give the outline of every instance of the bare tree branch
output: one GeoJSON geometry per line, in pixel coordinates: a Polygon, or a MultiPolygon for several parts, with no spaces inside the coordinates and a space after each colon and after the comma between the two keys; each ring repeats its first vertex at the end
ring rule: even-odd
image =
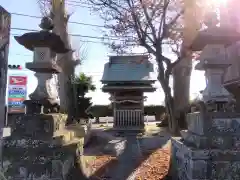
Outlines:
{"type": "Polygon", "coordinates": [[[157,39],[156,30],[153,24],[153,20],[151,16],[150,18],[149,12],[148,14],[147,9],[145,2],[144,4],[143,0],[139,0],[141,4],[141,6],[143,9],[144,14],[147,20],[147,22],[152,32],[151,31],[153,38],[153,39],[155,42],[159,39],[157,39]]]}

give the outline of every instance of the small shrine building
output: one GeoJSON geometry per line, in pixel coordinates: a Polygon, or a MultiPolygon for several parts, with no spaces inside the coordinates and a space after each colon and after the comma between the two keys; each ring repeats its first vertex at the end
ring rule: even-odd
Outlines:
{"type": "Polygon", "coordinates": [[[135,55],[133,56],[110,56],[109,61],[104,67],[104,71],[101,82],[103,83],[102,91],[110,94],[110,100],[112,104],[113,110],[114,123],[113,128],[121,130],[132,129],[139,130],[144,129],[144,102],[146,99],[143,92],[153,92],[157,89],[153,87],[153,83],[157,80],[152,77],[154,70],[153,64],[149,60],[147,55],[135,55]]]}

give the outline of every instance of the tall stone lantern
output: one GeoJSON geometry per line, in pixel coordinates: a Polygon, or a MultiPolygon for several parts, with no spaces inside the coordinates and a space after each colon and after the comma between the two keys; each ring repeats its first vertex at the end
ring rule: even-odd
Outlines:
{"type": "Polygon", "coordinates": [[[7,164],[4,168],[4,174],[8,180],[25,180],[29,179],[42,180],[59,180],[68,179],[75,168],[77,162],[81,161],[83,152],[83,148],[85,132],[84,127],[76,125],[77,126],[72,125],[66,126],[67,115],[56,112],[54,112],[54,108],[58,106],[57,97],[57,87],[53,83],[53,73],[58,73],[62,70],[56,65],[56,54],[69,52],[70,50],[65,47],[63,42],[59,36],[51,32],[53,28],[52,20],[50,18],[44,17],[40,26],[42,30],[38,32],[31,32],[15,38],[19,44],[34,52],[34,60],[30,63],[26,63],[26,67],[36,73],[35,75],[38,80],[38,85],[35,91],[30,96],[30,100],[26,101],[27,109],[27,113],[23,115],[22,114],[8,119],[8,125],[12,128],[11,136],[5,139],[4,142],[2,154],[3,159],[2,164],[7,164]]]}
{"type": "Polygon", "coordinates": [[[218,22],[216,15],[210,12],[204,23],[207,27],[206,29],[201,31],[198,36],[193,43],[191,47],[192,51],[202,51],[200,57],[199,62],[194,69],[199,70],[204,70],[205,72],[206,84],[206,88],[202,92],[203,100],[206,104],[210,105],[214,105],[213,110],[221,110],[225,109],[225,105],[233,101],[232,95],[227,91],[223,85],[224,76],[227,69],[231,64],[228,59],[228,55],[225,49],[230,45],[235,42],[240,38],[238,33],[230,29],[225,28],[217,26],[218,22]]]}
{"type": "Polygon", "coordinates": [[[15,38],[19,44],[23,45],[26,48],[34,52],[33,62],[26,63],[26,68],[27,68],[35,72],[35,76],[37,77],[38,81],[38,85],[34,92],[29,96],[31,100],[26,100],[25,102],[27,109],[27,113],[40,113],[44,111],[44,113],[49,113],[58,111],[59,106],[59,102],[57,101],[58,95],[58,91],[57,86],[58,85],[54,84],[55,80],[52,74],[62,72],[56,61],[56,54],[60,53],[66,53],[71,51],[65,47],[64,43],[59,36],[52,32],[51,31],[54,27],[52,20],[48,17],[44,17],[39,25],[42,30],[38,32],[34,32],[26,33],[21,36],[15,36],[15,38]]]}
{"type": "Polygon", "coordinates": [[[201,30],[191,46],[192,51],[202,51],[200,61],[196,68],[201,70],[205,70],[207,85],[203,92],[203,99],[204,103],[199,103],[200,107],[198,112],[188,113],[187,116],[187,130],[181,130],[181,137],[172,137],[171,156],[171,163],[173,179],[185,180],[202,179],[211,180],[209,179],[226,180],[226,179],[231,180],[240,179],[240,142],[240,113],[238,113],[228,106],[232,99],[231,95],[228,92],[223,86],[223,76],[227,68],[230,64],[226,55],[225,51],[227,47],[240,40],[240,34],[231,27],[227,27],[217,26],[218,23],[216,15],[211,13],[207,18],[205,24],[208,28],[201,30]]]}

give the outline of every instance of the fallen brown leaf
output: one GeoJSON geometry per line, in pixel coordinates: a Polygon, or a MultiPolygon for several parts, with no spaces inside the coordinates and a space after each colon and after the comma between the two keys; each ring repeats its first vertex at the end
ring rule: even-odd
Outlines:
{"type": "MultiPolygon", "coordinates": [[[[144,179],[151,180],[162,180],[167,175],[169,167],[170,155],[170,148],[169,146],[167,147],[158,149],[150,154],[150,156],[137,168],[137,172],[138,172],[136,176],[136,180],[146,180],[144,179]]],[[[146,155],[147,157],[147,154],[146,155]]]]}
{"type": "MultiPolygon", "coordinates": [[[[144,159],[145,159],[136,170],[137,174],[135,180],[163,180],[166,175],[167,175],[169,167],[170,155],[170,148],[168,145],[167,147],[161,148],[154,151],[150,151],[146,153],[144,153],[144,159]]],[[[90,163],[89,164],[92,168],[93,169],[92,174],[94,174],[94,177],[100,180],[104,180],[104,175],[107,171],[108,173],[108,168],[117,165],[118,162],[116,157],[108,156],[109,155],[105,155],[101,156],[96,156],[96,159],[90,163]]]]}

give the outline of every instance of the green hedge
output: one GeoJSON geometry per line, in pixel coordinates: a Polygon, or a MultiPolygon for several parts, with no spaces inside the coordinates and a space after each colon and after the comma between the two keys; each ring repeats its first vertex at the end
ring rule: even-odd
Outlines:
{"type": "MultiPolygon", "coordinates": [[[[90,110],[91,114],[95,117],[102,117],[111,116],[113,115],[113,111],[111,106],[109,105],[95,105],[90,108],[90,110]]],[[[165,107],[163,106],[157,105],[155,106],[144,106],[144,113],[145,115],[154,116],[161,116],[165,111],[165,107]]]]}

